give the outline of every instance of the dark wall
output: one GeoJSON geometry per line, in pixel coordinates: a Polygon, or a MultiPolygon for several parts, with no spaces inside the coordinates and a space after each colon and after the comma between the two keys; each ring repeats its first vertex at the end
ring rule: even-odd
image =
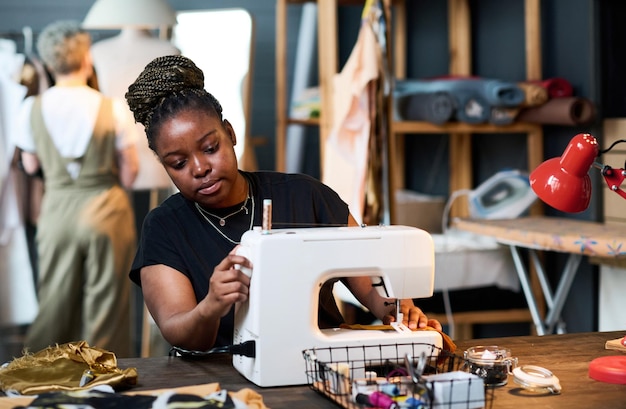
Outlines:
{"type": "MultiPolygon", "coordinates": [[[[576,94],[590,98],[596,103],[601,117],[604,106],[600,104],[602,74],[606,68],[600,62],[598,13],[600,0],[542,0],[542,43],[543,77],[562,76],[572,82],[576,94]]],[[[473,74],[512,80],[525,79],[523,0],[470,0],[472,15],[473,74]]],[[[230,0],[227,7],[243,7],[250,11],[256,23],[253,104],[251,135],[267,137],[271,143],[257,148],[257,157],[261,169],[274,169],[275,99],[275,2],[268,0],[230,0]]],[[[408,0],[407,69],[408,76],[417,78],[446,74],[448,69],[447,1],[443,0],[408,0]]],[[[447,160],[448,139],[440,135],[407,136],[406,162],[410,165],[406,170],[407,187],[427,193],[447,195],[449,164],[447,160]]],[[[23,26],[30,26],[36,33],[46,24],[59,19],[83,19],[93,1],[77,0],[3,0],[0,6],[0,35],[14,34],[18,41],[23,26]]],[[[502,168],[527,168],[525,136],[515,134],[493,135],[474,135],[473,144],[475,166],[474,181],[477,185],[502,168]]],[[[597,292],[594,267],[585,264],[578,275],[564,314],[570,331],[594,330],[595,326],[597,292]],[[572,300],[588,300],[583,303],[572,300]]],[[[591,132],[601,137],[599,122],[589,127],[545,127],[545,157],[559,156],[571,137],[578,132],[591,132]]],[[[345,61],[355,41],[359,22],[360,7],[346,7],[339,11],[340,61],[345,61]]],[[[293,57],[300,6],[289,6],[289,51],[293,57]]],[[[204,0],[168,0],[175,9],[182,10],[217,8],[204,0]]],[[[596,194],[588,211],[568,217],[599,220],[601,205],[600,189],[594,189],[596,194]]],[[[314,149],[307,149],[307,172],[315,174],[319,160],[314,149]]],[[[552,257],[549,261],[549,270],[554,277],[558,276],[563,261],[561,257],[552,257]]],[[[612,18],[617,34],[612,45],[621,45],[624,41],[619,34],[623,31],[621,21],[612,18]]],[[[619,0],[605,2],[603,16],[611,16],[611,6],[625,8],[619,0]]],[[[619,56],[605,55],[603,61],[609,65],[619,56]]],[[[611,100],[624,101],[623,93],[613,93],[611,100]]],[[[547,208],[546,214],[564,216],[547,208]]],[[[316,141],[313,137],[309,143],[316,148],[316,141]]],[[[620,54],[624,48],[614,47],[620,54]]],[[[226,56],[220,63],[229,63],[226,56]]],[[[206,41],[224,41],[218,38],[206,41]]]]}
{"type": "Polygon", "coordinates": [[[624,24],[624,16],[626,16],[626,2],[618,0],[604,0],[599,3],[599,14],[604,29],[600,32],[600,39],[602,46],[600,50],[600,60],[604,70],[601,79],[602,101],[605,117],[609,118],[626,116],[626,77],[623,72],[626,65],[626,24],[624,24]]]}

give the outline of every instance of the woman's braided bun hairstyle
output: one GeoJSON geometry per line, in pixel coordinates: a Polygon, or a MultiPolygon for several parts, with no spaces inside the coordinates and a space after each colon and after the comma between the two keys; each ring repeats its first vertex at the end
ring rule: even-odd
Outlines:
{"type": "Polygon", "coordinates": [[[126,100],[134,116],[136,122],[143,124],[147,135],[150,148],[154,150],[154,137],[164,119],[170,118],[183,110],[192,109],[198,109],[209,110],[222,121],[222,107],[215,97],[204,89],[204,73],[189,58],[179,55],[168,55],[152,60],[134,82],[129,87],[125,95],[126,100]]]}

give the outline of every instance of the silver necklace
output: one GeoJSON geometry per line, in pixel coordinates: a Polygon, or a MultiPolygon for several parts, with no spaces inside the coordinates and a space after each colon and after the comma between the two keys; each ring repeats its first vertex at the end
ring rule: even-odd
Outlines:
{"type": "Polygon", "coordinates": [[[227,215],[222,217],[214,214],[204,209],[196,203],[198,210],[204,214],[209,215],[219,220],[219,226],[224,227],[226,223],[226,219],[239,213],[245,210],[245,213],[248,214],[248,210],[247,205],[249,198],[250,200],[250,195],[248,194],[241,208],[227,215]]]}
{"type": "MultiPolygon", "coordinates": [[[[206,211],[196,202],[194,202],[196,207],[201,215],[220,235],[233,244],[240,244],[240,242],[233,240],[229,237],[223,232],[209,219],[205,213],[206,211]]],[[[255,206],[254,195],[248,195],[247,201],[251,196],[252,208],[252,212],[251,216],[250,223],[248,230],[252,230],[254,221],[255,206]]],[[[245,202],[243,207],[236,212],[232,214],[239,213],[245,206],[245,202]]],[[[248,212],[246,208],[246,215],[248,212]]],[[[232,216],[230,215],[225,218],[232,216]]]]}

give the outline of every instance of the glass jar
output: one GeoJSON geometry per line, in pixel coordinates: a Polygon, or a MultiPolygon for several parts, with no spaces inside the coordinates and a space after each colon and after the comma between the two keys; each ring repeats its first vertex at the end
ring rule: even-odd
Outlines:
{"type": "Polygon", "coordinates": [[[467,349],[464,353],[464,357],[465,361],[464,368],[467,372],[477,375],[483,379],[486,386],[502,386],[507,384],[508,380],[508,376],[517,365],[517,358],[511,356],[510,349],[497,346],[477,346],[467,349]]]}

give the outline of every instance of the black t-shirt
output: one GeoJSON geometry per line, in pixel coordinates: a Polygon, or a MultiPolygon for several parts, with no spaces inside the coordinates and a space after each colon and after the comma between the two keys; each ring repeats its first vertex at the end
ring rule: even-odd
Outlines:
{"type": "MultiPolygon", "coordinates": [[[[164,264],[188,276],[194,290],[197,303],[207,296],[210,278],[216,265],[220,263],[236,245],[219,233],[217,228],[234,242],[239,242],[243,233],[250,228],[251,215],[255,216],[253,226],[261,226],[263,199],[272,199],[272,228],[339,226],[347,225],[349,214],[348,206],[334,191],[316,179],[306,175],[271,172],[241,172],[251,184],[251,199],[246,206],[251,214],[242,211],[226,219],[226,224],[222,227],[213,219],[215,227],[208,223],[199,212],[192,201],[187,200],[179,193],[173,195],[156,208],[149,212],[144,220],[138,248],[130,274],[131,280],[140,286],[140,269],[145,266],[164,264]]],[[[234,307],[227,316],[222,318],[215,346],[232,344],[234,307]]],[[[336,305],[327,307],[330,317],[320,317],[320,326],[337,325],[336,305]]],[[[242,203],[230,208],[212,212],[222,217],[240,209],[242,203]]],[[[327,304],[321,299],[321,305],[327,304]]],[[[328,301],[328,294],[323,295],[328,301]]]]}

